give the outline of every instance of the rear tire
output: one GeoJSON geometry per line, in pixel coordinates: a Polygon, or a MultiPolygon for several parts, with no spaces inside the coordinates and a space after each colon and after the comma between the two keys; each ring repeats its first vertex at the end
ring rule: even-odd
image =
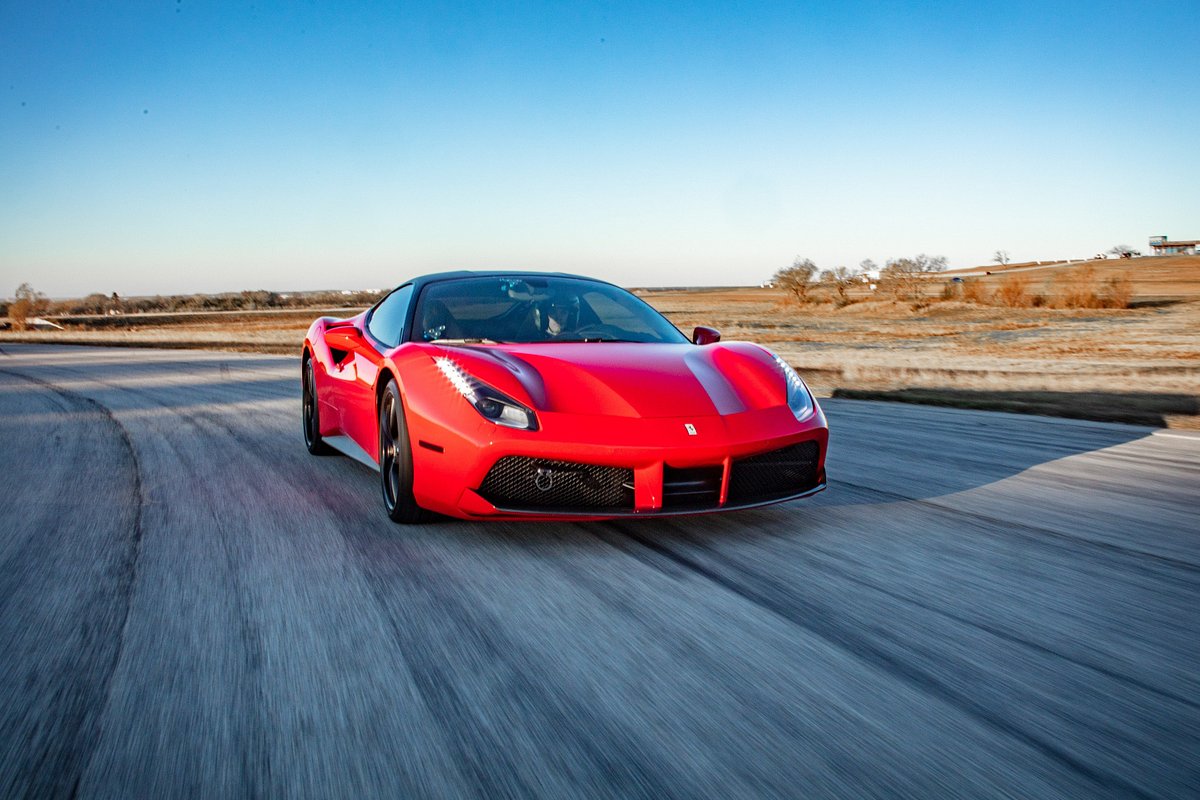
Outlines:
{"type": "Polygon", "coordinates": [[[310,454],[321,456],[333,454],[333,449],[323,439],[320,433],[320,417],[314,371],[311,358],[306,354],[303,364],[302,373],[302,420],[305,446],[310,454]]]}
{"type": "Polygon", "coordinates": [[[396,381],[390,379],[379,401],[379,461],[382,493],[388,517],[395,523],[410,524],[423,521],[428,514],[417,505],[412,492],[413,474],[412,450],[408,434],[402,399],[396,381]]]}

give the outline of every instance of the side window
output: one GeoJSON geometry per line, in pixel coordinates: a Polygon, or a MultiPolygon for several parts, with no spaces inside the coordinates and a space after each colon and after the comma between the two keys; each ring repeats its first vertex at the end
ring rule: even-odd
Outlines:
{"type": "Polygon", "coordinates": [[[404,324],[414,287],[410,284],[397,289],[383,300],[375,309],[368,322],[368,329],[372,336],[388,347],[394,347],[400,343],[404,324]]]}

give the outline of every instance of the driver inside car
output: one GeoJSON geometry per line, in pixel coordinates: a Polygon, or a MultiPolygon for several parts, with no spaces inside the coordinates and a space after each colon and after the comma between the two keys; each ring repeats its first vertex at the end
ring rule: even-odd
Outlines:
{"type": "Polygon", "coordinates": [[[575,294],[558,293],[534,303],[525,324],[537,331],[536,338],[542,340],[552,340],[573,332],[578,328],[580,313],[580,300],[575,294]]]}
{"type": "Polygon", "coordinates": [[[579,316],[579,300],[577,296],[569,296],[559,295],[552,298],[544,306],[545,326],[544,331],[548,337],[553,338],[572,331],[576,328],[579,316]]]}

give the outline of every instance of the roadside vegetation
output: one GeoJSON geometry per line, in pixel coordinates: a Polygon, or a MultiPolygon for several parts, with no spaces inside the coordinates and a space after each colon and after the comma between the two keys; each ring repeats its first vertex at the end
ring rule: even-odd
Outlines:
{"type": "Polygon", "coordinates": [[[942,271],[939,258],[921,256],[889,260],[882,269],[860,269],[864,276],[844,282],[853,269],[821,268],[804,258],[795,259],[811,276],[804,287],[784,287],[777,278],[766,288],[643,294],[685,331],[698,324],[714,325],[728,339],[747,339],[767,345],[791,362],[817,392],[845,397],[897,400],[1192,428],[1200,424],[1200,256],[1148,257],[1076,263],[1004,263],[970,270],[942,271]]]}
{"type": "Polygon", "coordinates": [[[47,313],[49,302],[45,296],[38,292],[28,283],[24,283],[16,290],[14,300],[4,303],[1,316],[7,317],[11,322],[12,328],[21,331],[27,330],[31,320],[47,313]]]}
{"type": "Polygon", "coordinates": [[[957,282],[949,282],[942,288],[940,300],[961,300],[981,305],[1001,306],[1011,308],[1116,309],[1130,309],[1133,298],[1133,281],[1128,272],[1121,272],[1101,279],[1092,265],[1085,264],[1056,272],[1053,277],[1037,282],[1027,273],[1012,273],[1002,276],[992,287],[977,278],[964,278],[957,282]]]}
{"type": "MultiPolygon", "coordinates": [[[[1004,272],[994,280],[971,276],[946,276],[946,258],[919,254],[915,256],[892,259],[875,275],[876,267],[868,259],[854,269],[842,266],[820,269],[810,259],[797,257],[791,266],[780,269],[772,278],[771,285],[787,291],[796,303],[812,305],[828,304],[840,309],[859,302],[884,300],[909,303],[916,312],[938,302],[963,302],[977,305],[1013,308],[1129,309],[1134,295],[1132,278],[1127,271],[1101,277],[1093,265],[1086,263],[1055,271],[1048,277],[1026,272],[1004,272]]],[[[999,250],[995,259],[1003,266],[1008,264],[1007,254],[999,250]]]]}
{"type": "Polygon", "coordinates": [[[279,309],[295,309],[370,306],[383,296],[386,290],[372,291],[323,291],[286,293],[262,290],[209,294],[164,295],[123,298],[116,294],[93,293],[81,298],[50,301],[25,282],[16,292],[15,300],[0,304],[0,316],[7,316],[15,322],[23,312],[24,317],[42,316],[51,317],[74,316],[115,316],[127,314],[252,311],[279,309]]]}

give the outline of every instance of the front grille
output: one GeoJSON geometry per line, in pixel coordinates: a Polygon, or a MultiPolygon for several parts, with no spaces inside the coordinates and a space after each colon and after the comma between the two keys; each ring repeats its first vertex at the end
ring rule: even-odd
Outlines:
{"type": "Polygon", "coordinates": [[[479,490],[480,495],[499,508],[522,509],[564,509],[584,511],[597,510],[631,510],[633,506],[633,470],[628,468],[611,467],[521,456],[505,456],[498,460],[489,471],[479,490]]]}
{"type": "Polygon", "coordinates": [[[663,476],[662,499],[664,509],[698,509],[718,507],[723,470],[722,466],[679,468],[664,465],[663,476]]]}
{"type": "Polygon", "coordinates": [[[736,460],[732,462],[727,504],[734,505],[765,501],[803,492],[814,487],[818,480],[817,468],[820,452],[818,442],[808,441],[780,449],[736,460]]]}

